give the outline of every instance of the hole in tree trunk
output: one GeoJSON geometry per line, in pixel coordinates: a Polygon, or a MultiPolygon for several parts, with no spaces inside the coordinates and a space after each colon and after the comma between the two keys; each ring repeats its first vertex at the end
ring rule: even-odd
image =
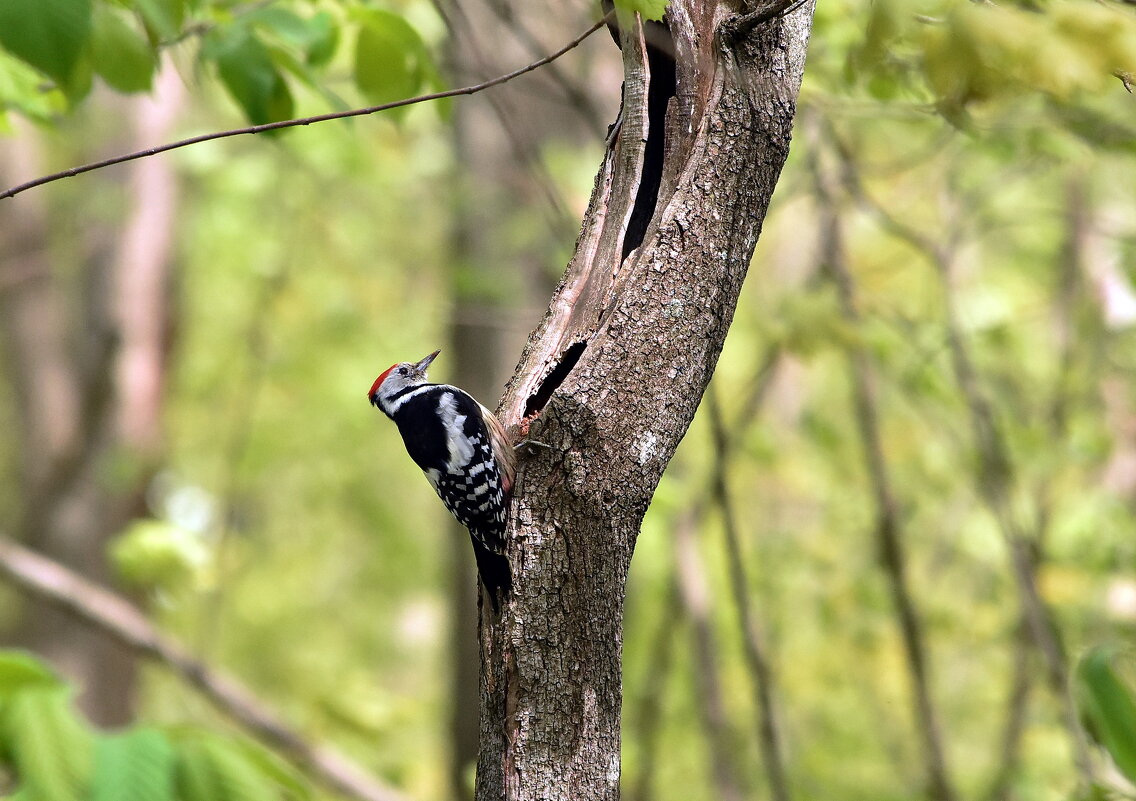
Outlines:
{"type": "Polygon", "coordinates": [[[676,93],[676,68],[673,39],[666,25],[649,21],[645,30],[649,72],[648,103],[648,133],[640,182],[623,244],[622,259],[641,244],[656,208],[663,170],[665,154],[666,113],[669,101],[676,93]]]}
{"type": "Polygon", "coordinates": [[[530,419],[540,414],[556,389],[560,386],[583,354],[587,343],[582,341],[571,344],[564,352],[559,362],[556,366],[544,380],[536,392],[530,396],[526,404],[524,418],[530,419]]]}

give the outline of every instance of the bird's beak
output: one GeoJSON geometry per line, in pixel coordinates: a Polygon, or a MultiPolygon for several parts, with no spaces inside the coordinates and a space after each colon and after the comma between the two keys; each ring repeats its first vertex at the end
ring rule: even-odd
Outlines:
{"type": "Polygon", "coordinates": [[[439,354],[441,350],[436,350],[427,356],[415,365],[415,370],[424,376],[429,366],[432,362],[439,354]]]}

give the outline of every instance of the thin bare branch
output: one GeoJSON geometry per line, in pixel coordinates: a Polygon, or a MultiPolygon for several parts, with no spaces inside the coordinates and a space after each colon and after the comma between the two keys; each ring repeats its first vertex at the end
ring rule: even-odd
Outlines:
{"type": "Polygon", "coordinates": [[[728,485],[726,463],[720,456],[726,451],[728,438],[715,388],[713,384],[708,389],[706,401],[709,408],[715,453],[712,487],[713,498],[721,513],[727,552],[731,590],[737,611],[741,637],[755,696],[757,736],[773,801],[789,801],[791,795],[784,763],[783,737],[777,724],[777,715],[774,703],[775,679],[750,596],[738,529],[728,485]]]}
{"type": "Polygon", "coordinates": [[[1095,772],[1070,692],[1066,655],[1048,608],[1037,586],[1035,547],[1036,538],[1021,521],[1014,508],[1013,489],[1017,481],[1016,472],[1004,432],[983,386],[961,326],[952,282],[959,242],[964,231],[955,207],[948,211],[957,217],[948,221],[942,239],[930,238],[892,214],[866,192],[845,149],[837,144],[843,158],[846,186],[861,205],[871,212],[884,229],[923,253],[935,270],[942,284],[946,341],[956,381],[967,410],[978,462],[975,474],[976,492],[995,520],[1005,540],[1022,613],[1028,624],[1034,644],[1043,657],[1051,690],[1058,701],[1072,742],[1076,763],[1084,780],[1091,785],[1095,772]]]}
{"type": "Polygon", "coordinates": [[[407,801],[405,796],[368,775],[359,767],[328,747],[312,744],[285,723],[240,683],[195,659],[177,642],[156,630],[139,610],[123,598],[90,582],[59,564],[26,549],[6,538],[0,536],[0,572],[23,592],[40,597],[75,615],[130,648],[168,667],[200,692],[219,710],[234,720],[256,738],[278,750],[303,767],[330,789],[361,801],[407,801]]]}
{"type": "MultiPolygon", "coordinates": [[[[668,592],[666,609],[661,617],[662,623],[655,637],[650,663],[653,667],[643,683],[636,730],[642,753],[638,775],[627,794],[632,801],[648,801],[652,796],[652,782],[658,746],[660,707],[659,701],[664,681],[670,669],[674,642],[680,625],[692,616],[690,599],[684,597],[684,583],[690,584],[691,578],[688,574],[684,582],[677,563],[668,592]]],[[[781,353],[779,346],[775,344],[768,347],[757,359],[753,378],[730,429],[736,435],[716,444],[715,457],[725,470],[734,451],[744,439],[744,431],[755,421],[769,393],[781,353]]],[[[684,521],[678,524],[698,528],[709,513],[712,485],[694,499],[684,521]]],[[[682,539],[676,532],[676,541],[682,539]]],[[[685,592],[691,593],[688,585],[685,592]]],[[[763,705],[762,710],[771,708],[763,705]]]]}
{"type": "Polygon", "coordinates": [[[772,20],[790,15],[803,6],[806,0],[759,0],[755,2],[749,2],[744,5],[749,9],[728,25],[733,35],[745,35],[759,25],[772,20]]]}
{"type": "MultiPolygon", "coordinates": [[[[602,136],[607,126],[599,108],[586,89],[560,70],[559,65],[550,65],[547,71],[548,77],[562,89],[568,102],[588,124],[596,134],[602,136]]],[[[511,29],[516,39],[528,50],[530,55],[536,56],[546,49],[521,16],[517,14],[509,3],[498,0],[487,0],[487,5],[504,25],[511,29]]]]}
{"type": "MultiPolygon", "coordinates": [[[[534,146],[534,136],[520,127],[525,123],[525,115],[515,112],[509,105],[506,98],[489,95],[488,102],[497,117],[501,131],[508,140],[518,161],[526,166],[531,179],[544,197],[551,235],[560,239],[567,239],[576,233],[577,224],[567,207],[554,179],[534,146]]],[[[480,73],[489,73],[492,66],[477,37],[475,26],[469,16],[459,5],[455,5],[452,13],[447,13],[441,0],[434,0],[434,6],[445,23],[449,33],[454,77],[461,77],[458,63],[462,58],[459,48],[463,40],[468,58],[480,73]]]]}
{"type": "Polygon", "coordinates": [[[606,16],[553,54],[504,75],[475,85],[432,93],[369,107],[268,123],[205,134],[75,167],[35,179],[0,192],[0,200],[12,197],[29,189],[98,169],[154,155],[207,141],[247,134],[257,134],[291,127],[304,126],[331,120],[370,115],[379,112],[425,102],[476,93],[508,82],[554,61],[573,49],[606,24],[606,16]]]}
{"type": "MultiPolygon", "coordinates": [[[[885,456],[872,367],[864,346],[857,341],[847,347],[847,361],[852,386],[855,417],[867,473],[874,497],[876,545],[882,567],[888,579],[912,683],[913,705],[923,746],[929,795],[939,801],[953,801],[959,797],[949,778],[940,721],[931,693],[925,634],[910,586],[905,542],[906,536],[890,470],[885,456]]],[[[848,265],[835,181],[821,161],[820,132],[815,115],[810,114],[808,130],[813,145],[811,162],[820,210],[820,256],[829,276],[836,286],[843,318],[855,326],[862,322],[854,278],[848,265]]]]}
{"type": "Polygon", "coordinates": [[[725,801],[739,801],[745,796],[736,763],[737,747],[729,724],[719,678],[720,670],[717,660],[719,649],[715,641],[711,620],[711,608],[704,567],[695,543],[696,509],[689,509],[673,526],[675,565],[676,576],[684,609],[691,622],[691,632],[694,642],[692,650],[695,661],[693,676],[698,699],[695,705],[707,736],[712,777],[719,798],[725,801]]]}
{"type": "Polygon", "coordinates": [[[1050,685],[1061,706],[1073,745],[1076,762],[1084,778],[1091,784],[1094,776],[1094,771],[1076,709],[1070,696],[1069,677],[1065,653],[1050,612],[1037,586],[1036,563],[1031,538],[1013,510],[1012,489],[1015,482],[1015,470],[1004,433],[998,423],[992,406],[983,389],[960,324],[950,279],[953,265],[953,257],[939,264],[943,285],[948,343],[957,380],[970,415],[980,465],[975,477],[979,484],[978,491],[997,521],[1007,541],[1012,571],[1018,587],[1020,600],[1035,642],[1045,660],[1050,685]]]}
{"type": "MultiPolygon", "coordinates": [[[[1084,175],[1073,169],[1066,187],[1065,243],[1057,265],[1058,279],[1054,300],[1053,318],[1058,354],[1047,418],[1050,442],[1059,445],[1067,441],[1069,423],[1075,398],[1074,386],[1076,374],[1098,361],[1084,351],[1083,343],[1100,340],[1079,329],[1086,309],[1092,306],[1085,302],[1085,265],[1091,232],[1091,212],[1084,175]]],[[[1001,739],[1001,760],[985,794],[987,801],[998,801],[1010,797],[1014,775],[1020,762],[1020,753],[1033,681],[1029,658],[1031,642],[1028,622],[1023,619],[1015,636],[1014,670],[1001,739]]],[[[1053,514],[1053,476],[1050,472],[1041,478],[1033,492],[1038,508],[1032,555],[1035,572],[1047,558],[1046,541],[1053,514]]]]}
{"type": "Polygon", "coordinates": [[[1023,615],[1014,637],[1013,672],[1000,741],[1000,757],[997,768],[983,797],[987,801],[1004,801],[1012,797],[1013,781],[1021,761],[1021,746],[1026,727],[1030,696],[1034,681],[1030,658],[1034,651],[1032,637],[1023,615]]]}

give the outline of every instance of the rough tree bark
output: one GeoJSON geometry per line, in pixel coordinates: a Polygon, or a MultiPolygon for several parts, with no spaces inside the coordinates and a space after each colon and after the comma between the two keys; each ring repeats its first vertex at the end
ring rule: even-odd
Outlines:
{"type": "MultiPolygon", "coordinates": [[[[509,84],[483,96],[485,103],[455,103],[451,127],[457,162],[452,189],[451,317],[447,360],[452,382],[482,399],[496,397],[511,371],[517,354],[555,284],[545,268],[578,227],[558,197],[539,154],[552,139],[602,143],[604,125],[588,126],[583,111],[567,101],[564,87],[571,78],[541,69],[533,77],[533,82],[543,79],[536,95],[531,84],[509,84]],[[515,227],[496,224],[504,219],[525,223],[525,235],[519,238],[515,227]]],[[[434,0],[450,35],[444,50],[451,86],[477,84],[553,49],[535,40],[528,49],[517,39],[535,29],[551,42],[559,42],[565,30],[581,29],[591,8],[545,2],[512,7],[497,0],[434,0]]],[[[477,609],[476,574],[466,530],[453,520],[452,559],[450,661],[450,797],[456,801],[473,801],[472,778],[479,747],[477,609]]]]}
{"type": "Polygon", "coordinates": [[[531,337],[498,412],[510,430],[551,446],[523,450],[510,523],[510,556],[515,569],[514,596],[495,619],[483,605],[480,628],[482,704],[477,799],[616,799],[619,794],[622,618],[626,577],[639,526],[662,472],[689,426],[720,353],[772,192],[788,151],[812,13],[812,0],[786,13],[790,1],[760,5],[720,0],[671,0],[664,24],[629,24],[618,32],[625,70],[622,112],[599,175],[573,258],[542,322],[531,337]]]}

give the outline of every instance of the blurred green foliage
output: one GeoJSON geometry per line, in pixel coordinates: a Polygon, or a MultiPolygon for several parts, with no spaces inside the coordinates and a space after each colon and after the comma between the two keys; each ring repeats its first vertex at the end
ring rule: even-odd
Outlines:
{"type": "Polygon", "coordinates": [[[362,0],[307,2],[242,3],[231,0],[10,0],[0,5],[0,111],[13,110],[42,121],[81,102],[90,94],[95,74],[116,91],[127,93],[148,92],[162,54],[170,54],[216,77],[252,124],[259,124],[292,118],[295,109],[294,92],[300,87],[323,93],[325,101],[337,110],[347,106],[328,86],[326,75],[342,40],[354,40],[354,84],[374,104],[413,96],[427,87],[439,88],[439,77],[422,37],[401,13],[372,6],[362,0]]]}
{"type": "Polygon", "coordinates": [[[72,690],[47,667],[32,656],[16,651],[0,651],[0,769],[18,784],[18,790],[7,797],[21,801],[303,801],[312,798],[304,780],[291,767],[259,745],[240,736],[219,733],[194,726],[155,727],[139,726],[117,733],[94,732],[79,715],[72,702],[72,690]]]}
{"type": "MultiPolygon", "coordinates": [[[[714,384],[738,447],[728,463],[753,600],[774,665],[791,782],[797,797],[874,801],[926,797],[902,645],[872,532],[874,508],[849,395],[848,347],[865,347],[876,379],[886,456],[901,504],[910,579],[927,636],[934,700],[941,713],[949,772],[964,798],[984,798],[1002,763],[1021,621],[1004,539],[975,482],[978,456],[947,346],[944,306],[949,295],[1012,459],[1012,500],[1039,554],[1038,581],[1072,658],[1086,651],[1074,685],[1102,750],[1131,781],[1131,686],[1099,643],[1129,642],[1136,631],[1136,496],[1123,477],[1136,407],[1136,129],[1133,100],[1115,74],[1136,71],[1136,15],[1122,4],[1053,0],[979,5],[958,0],[824,0],[817,10],[800,112],[820,121],[817,140],[798,130],[714,384]],[[812,158],[821,150],[853,174],[865,197],[843,196],[840,217],[864,321],[841,319],[835,289],[820,271],[812,158]],[[957,254],[951,281],[942,280],[929,253],[887,223],[886,214],[957,254]],[[777,365],[757,411],[747,404],[769,353],[777,365]]],[[[448,664],[444,512],[363,394],[384,367],[444,345],[453,262],[449,213],[456,172],[447,127],[432,110],[410,109],[395,126],[385,119],[298,129],[276,139],[206,144],[171,155],[185,181],[177,239],[179,326],[166,413],[170,451],[149,496],[149,518],[124,532],[112,552],[119,569],[147,594],[163,627],[251,685],[313,739],[330,741],[418,799],[444,798],[448,664]]],[[[160,53],[213,77],[251,122],[415,93],[438,83],[429,55],[442,27],[428,4],[5,0],[0,5],[0,103],[55,128],[42,137],[55,162],[83,162],[115,112],[86,97],[94,76],[121,92],[148,88],[160,53]]],[[[117,785],[147,788],[147,799],[325,797],[299,780],[283,781],[176,678],[157,667],[146,672],[143,726],[116,735],[93,731],[74,714],[66,686],[30,658],[8,655],[0,663],[5,764],[25,781],[17,799],[63,799],[117,785]]],[[[648,763],[643,708],[660,707],[653,797],[665,801],[714,800],[688,613],[672,611],[673,531],[681,515],[707,500],[716,451],[701,415],[675,457],[644,523],[627,592],[625,778],[648,763]],[[672,652],[662,697],[648,696],[661,643],[672,652]]],[[[748,797],[766,797],[752,726],[755,710],[730,594],[718,510],[697,520],[719,647],[717,661],[748,797]]],[[[1060,710],[1031,651],[1033,681],[1009,797],[1030,801],[1074,798],[1078,779],[1060,710]]],[[[114,219],[127,191],[107,174],[42,189],[61,255],[95,222],[87,198],[100,194],[100,223],[114,219]]],[[[603,144],[554,141],[546,149],[574,209],[581,212],[603,144]]],[[[185,116],[186,134],[235,125],[228,103],[204,81],[185,116]]],[[[529,235],[543,226],[538,210],[524,206],[505,224],[529,235]]],[[[522,337],[541,312],[521,308],[510,323],[522,337]]],[[[2,464],[11,470],[13,442],[1,441],[2,464]]],[[[5,520],[18,499],[0,494],[5,520]]]]}
{"type": "Polygon", "coordinates": [[[1130,782],[1136,783],[1136,698],[1131,684],[1125,681],[1119,669],[1119,655],[1116,648],[1097,647],[1084,654],[1078,664],[1076,686],[1089,733],[1108,752],[1116,766],[1130,782]]]}

